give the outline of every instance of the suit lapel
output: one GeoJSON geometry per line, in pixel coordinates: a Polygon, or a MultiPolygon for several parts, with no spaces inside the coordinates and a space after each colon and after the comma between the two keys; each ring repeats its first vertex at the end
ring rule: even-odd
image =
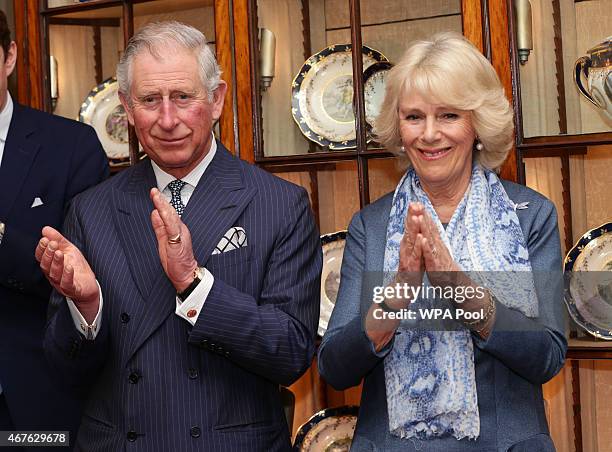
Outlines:
{"type": "Polygon", "coordinates": [[[4,150],[2,161],[0,165],[0,193],[2,193],[3,201],[0,205],[0,220],[7,217],[20,191],[22,186],[25,182],[31,166],[40,148],[40,143],[36,142],[34,134],[36,127],[33,121],[29,121],[27,113],[22,106],[14,102],[14,109],[4,150]]]}
{"type": "Polygon", "coordinates": [[[194,255],[200,266],[205,266],[215,247],[244,210],[256,192],[256,188],[244,186],[241,164],[219,143],[217,153],[198,184],[190,200],[182,217],[183,222],[187,225],[191,232],[194,249],[194,255]]]}
{"type": "MultiPolygon", "coordinates": [[[[205,265],[213,250],[226,231],[230,228],[249,203],[256,191],[254,188],[244,188],[240,163],[235,159],[219,144],[215,157],[203,175],[190,199],[182,216],[182,220],[190,230],[195,256],[200,266],[205,265]]],[[[147,210],[146,220],[130,222],[131,226],[123,226],[123,231],[137,240],[138,249],[134,244],[129,252],[132,270],[139,289],[147,302],[130,348],[130,355],[134,354],[147,339],[175,309],[175,290],[166,276],[159,262],[156,239],[153,232],[149,217],[153,204],[149,201],[146,206],[147,210]],[[147,265],[146,261],[155,261],[142,271],[138,267],[147,265]]],[[[139,218],[143,216],[142,208],[138,207],[131,211],[137,210],[139,218]]],[[[149,163],[150,174],[155,184],[155,179],[149,163]]],[[[130,249],[129,244],[124,243],[124,249],[130,249]]]]}
{"type": "Polygon", "coordinates": [[[150,219],[150,214],[153,209],[153,205],[149,197],[149,192],[151,188],[156,186],[156,180],[149,160],[136,166],[130,177],[123,186],[116,187],[113,192],[114,214],[113,220],[134,281],[143,299],[147,299],[152,286],[163,272],[157,249],[157,243],[150,219]]]}
{"type": "Polygon", "coordinates": [[[129,350],[136,350],[134,343],[140,344],[166,318],[174,311],[174,290],[163,270],[158,252],[158,245],[150,220],[150,214],[154,207],[149,196],[150,189],[158,184],[149,160],[137,165],[128,180],[113,191],[114,219],[115,227],[129,266],[129,270],[143,300],[124,302],[129,304],[132,315],[136,322],[129,350]]]}

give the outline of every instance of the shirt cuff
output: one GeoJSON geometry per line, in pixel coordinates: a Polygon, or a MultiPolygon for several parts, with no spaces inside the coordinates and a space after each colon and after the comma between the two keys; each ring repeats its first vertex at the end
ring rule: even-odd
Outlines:
{"type": "Polygon", "coordinates": [[[176,305],[175,314],[180,317],[186,320],[193,326],[196,322],[203,306],[209,293],[212,288],[214,281],[214,277],[206,268],[202,268],[203,272],[203,278],[190,295],[183,301],[176,297],[176,305]]]}
{"type": "Polygon", "coordinates": [[[68,307],[75,326],[80,333],[88,340],[95,340],[101,325],[101,313],[103,305],[103,298],[100,286],[96,279],[99,291],[99,309],[91,325],[88,325],[86,321],[71,298],[66,297],[68,307]]]}

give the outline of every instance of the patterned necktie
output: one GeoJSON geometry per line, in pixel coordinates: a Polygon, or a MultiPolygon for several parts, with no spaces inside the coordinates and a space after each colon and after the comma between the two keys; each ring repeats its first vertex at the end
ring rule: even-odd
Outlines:
{"type": "Polygon", "coordinates": [[[175,209],[179,216],[183,214],[185,207],[182,201],[181,196],[181,192],[182,188],[186,185],[186,182],[179,180],[173,180],[167,185],[171,193],[171,198],[170,203],[175,209]]]}

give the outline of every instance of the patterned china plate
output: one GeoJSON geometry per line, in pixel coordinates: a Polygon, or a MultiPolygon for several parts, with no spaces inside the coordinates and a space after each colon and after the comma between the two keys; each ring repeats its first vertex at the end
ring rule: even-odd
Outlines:
{"type": "Polygon", "coordinates": [[[566,283],[565,300],[569,313],[576,323],[592,335],[601,339],[612,340],[612,223],[606,223],[585,233],[568,253],[565,259],[564,267],[569,284],[566,283]]]}
{"type": "Polygon", "coordinates": [[[370,133],[373,129],[375,120],[380,114],[385,92],[385,82],[388,71],[394,66],[388,62],[380,62],[372,65],[364,71],[364,88],[365,110],[365,117],[370,133]]]}
{"type": "Polygon", "coordinates": [[[318,335],[323,336],[328,326],[328,323],[336,301],[340,282],[340,273],[345,243],[346,232],[345,230],[321,236],[321,241],[323,253],[323,265],[321,281],[320,315],[318,329],[318,335]]]}
{"type": "MultiPolygon", "coordinates": [[[[353,85],[351,44],[346,44],[330,46],[310,57],[304,64],[292,83],[292,115],[301,131],[307,138],[323,147],[327,147],[331,150],[353,149],[356,147],[355,120],[353,109],[353,85]]],[[[377,62],[388,61],[386,57],[376,50],[363,45],[362,49],[364,70],[377,62]]]]}
{"type": "Polygon", "coordinates": [[[110,161],[111,165],[123,163],[129,159],[128,122],[126,113],[119,100],[118,93],[118,83],[113,76],[91,90],[85,99],[79,111],[79,121],[89,124],[94,128],[101,143],[110,161]]]}
{"type": "Polygon", "coordinates": [[[340,406],[342,407],[330,408],[321,411],[312,416],[306,423],[299,428],[296,437],[294,444],[294,450],[297,452],[348,452],[351,444],[357,419],[358,407],[354,406],[340,406]]]}

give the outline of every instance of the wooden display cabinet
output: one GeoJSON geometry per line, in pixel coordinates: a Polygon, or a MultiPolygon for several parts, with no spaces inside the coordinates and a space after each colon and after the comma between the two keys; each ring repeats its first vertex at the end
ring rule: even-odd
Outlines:
{"type": "MultiPolygon", "coordinates": [[[[516,152],[511,152],[502,169],[502,178],[525,182],[523,159],[544,155],[560,158],[567,163],[570,155],[582,152],[590,143],[612,143],[612,135],[606,131],[590,135],[524,136],[520,73],[515,47],[513,0],[440,0],[436,2],[413,0],[148,0],[93,0],[81,3],[59,0],[60,6],[38,0],[14,0],[16,39],[22,56],[18,61],[18,101],[50,112],[52,107],[49,89],[49,51],[54,27],[92,27],[92,48],[104,49],[108,42],[101,37],[113,28],[116,45],[125,43],[134,32],[141,17],[150,14],[182,20],[181,11],[208,7],[206,21],[213,29],[215,50],[229,89],[219,127],[219,138],[234,154],[307,188],[321,232],[326,233],[346,228],[353,213],[395,187],[400,176],[391,153],[368,142],[363,81],[363,65],[360,49],[363,44],[376,48],[394,62],[410,38],[429,36],[433,30],[454,29],[461,32],[479,48],[493,64],[516,111],[516,152]],[[303,138],[291,118],[290,97],[292,79],[304,61],[327,45],[352,44],[353,106],[356,149],[333,151],[319,147],[303,138]],[[273,28],[277,24],[276,76],[269,91],[260,90],[258,27],[273,28]],[[270,12],[289,11],[291,20],[284,24],[270,12]],[[426,10],[435,3],[441,10],[426,10]]],[[[339,392],[329,389],[318,376],[315,365],[291,388],[296,395],[294,430],[317,410],[334,405],[359,403],[360,388],[339,392]]],[[[107,67],[101,50],[91,71],[97,83],[107,76],[107,67]]],[[[569,188],[566,197],[565,227],[571,226],[569,188]]],[[[137,161],[137,145],[131,132],[131,162],[137,161]]],[[[569,184],[569,163],[564,166],[563,178],[569,184]]]]}

